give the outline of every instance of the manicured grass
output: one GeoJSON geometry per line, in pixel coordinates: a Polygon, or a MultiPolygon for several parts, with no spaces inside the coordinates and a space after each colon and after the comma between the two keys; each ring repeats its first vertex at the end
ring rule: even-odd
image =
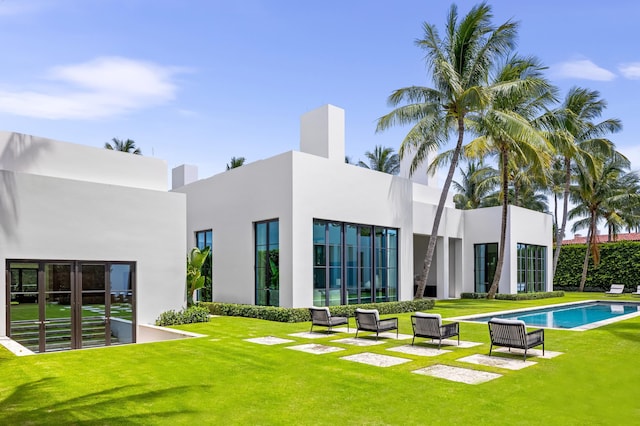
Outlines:
{"type": "MultiPolygon", "coordinates": [[[[386,348],[407,343],[393,341],[367,348],[329,343],[335,336],[311,341],[343,347],[345,351],[316,355],[285,349],[287,345],[265,346],[247,342],[242,339],[272,335],[295,340],[298,344],[311,342],[287,334],[308,330],[309,323],[288,324],[234,317],[219,317],[206,324],[193,324],[179,328],[208,335],[203,338],[38,355],[19,358],[0,350],[0,423],[5,424],[302,424],[381,425],[467,424],[542,424],[555,425],[634,424],[640,420],[640,399],[637,394],[640,381],[640,317],[585,332],[546,330],[546,349],[565,353],[554,359],[532,359],[536,365],[517,371],[511,371],[460,363],[457,359],[476,353],[489,353],[488,333],[486,324],[461,323],[461,339],[485,343],[470,349],[453,348],[452,352],[435,357],[421,357],[387,352],[386,348]],[[417,375],[410,371],[438,363],[501,373],[504,377],[479,385],[468,385],[417,375]],[[373,352],[410,358],[414,361],[394,367],[380,368],[346,361],[338,358],[361,352],[373,352]]],[[[470,300],[438,301],[434,310],[447,317],[605,297],[600,294],[569,294],[564,298],[529,301],[500,301],[470,300]]],[[[400,316],[401,333],[411,334],[410,313],[400,316]]],[[[625,295],[614,300],[632,299],[625,295]]]]}

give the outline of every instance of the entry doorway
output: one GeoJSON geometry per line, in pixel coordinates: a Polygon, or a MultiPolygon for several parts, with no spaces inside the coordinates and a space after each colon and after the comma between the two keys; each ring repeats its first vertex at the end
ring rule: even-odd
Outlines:
{"type": "Polygon", "coordinates": [[[7,275],[7,335],[33,352],[45,352],[122,344],[135,342],[135,262],[55,261],[31,260],[9,260],[6,265],[7,275]]]}

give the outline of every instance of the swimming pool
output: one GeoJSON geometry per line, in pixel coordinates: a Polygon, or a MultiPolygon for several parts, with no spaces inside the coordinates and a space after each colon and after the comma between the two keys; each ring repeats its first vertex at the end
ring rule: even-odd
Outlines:
{"type": "Polygon", "coordinates": [[[625,319],[632,318],[640,315],[640,304],[632,302],[594,301],[588,301],[548,306],[544,308],[525,309],[519,310],[499,312],[487,315],[460,317],[456,320],[476,322],[487,322],[492,318],[518,319],[523,321],[529,326],[536,327],[578,330],[588,330],[625,319]]]}

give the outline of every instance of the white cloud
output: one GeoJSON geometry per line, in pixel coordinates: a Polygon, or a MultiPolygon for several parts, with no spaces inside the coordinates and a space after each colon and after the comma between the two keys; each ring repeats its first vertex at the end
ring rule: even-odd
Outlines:
{"type": "Polygon", "coordinates": [[[618,69],[623,76],[628,79],[636,80],[640,79],[640,62],[635,62],[633,63],[621,64],[618,69]]]}
{"type": "Polygon", "coordinates": [[[47,78],[51,83],[44,88],[23,90],[0,90],[0,112],[30,117],[54,119],[90,119],[108,117],[163,104],[175,98],[177,87],[173,80],[174,75],[184,70],[173,67],[164,67],[151,63],[118,57],[102,57],[85,63],[53,67],[47,74],[47,78]]]}
{"type": "Polygon", "coordinates": [[[616,78],[616,75],[612,72],[604,68],[600,67],[588,59],[580,59],[578,60],[566,61],[552,66],[551,69],[556,76],[560,78],[574,78],[598,81],[610,81],[616,78]]]}

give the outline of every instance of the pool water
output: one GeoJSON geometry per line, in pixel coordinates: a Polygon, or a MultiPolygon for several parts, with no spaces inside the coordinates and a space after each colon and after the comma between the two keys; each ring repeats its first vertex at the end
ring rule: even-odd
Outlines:
{"type": "Polygon", "coordinates": [[[596,327],[607,323],[614,322],[616,318],[632,314],[640,315],[640,304],[631,302],[618,302],[597,301],[584,303],[557,305],[524,311],[500,313],[478,317],[469,317],[464,320],[476,322],[487,322],[492,318],[516,319],[524,321],[529,326],[568,329],[587,329],[596,327]]]}

